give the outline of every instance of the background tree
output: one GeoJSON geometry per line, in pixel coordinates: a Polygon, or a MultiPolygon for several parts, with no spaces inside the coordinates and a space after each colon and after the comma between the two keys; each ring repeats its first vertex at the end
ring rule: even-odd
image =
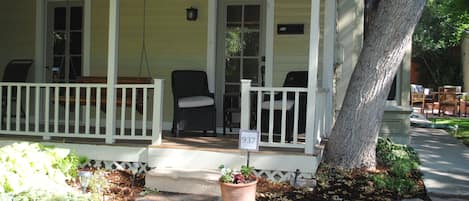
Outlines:
{"type": "Polygon", "coordinates": [[[347,90],[343,105],[333,129],[326,148],[325,159],[330,165],[348,168],[376,168],[375,150],[386,100],[394,77],[402,60],[406,49],[411,42],[414,29],[419,19],[425,4],[425,0],[373,0],[367,7],[375,8],[373,12],[369,13],[370,20],[366,30],[366,37],[364,41],[364,46],[360,55],[347,90]]]}
{"type": "Polygon", "coordinates": [[[462,74],[460,54],[460,50],[457,46],[459,45],[466,30],[469,30],[469,4],[467,0],[428,0],[423,12],[421,19],[416,28],[413,39],[413,60],[419,63],[423,67],[419,72],[421,76],[421,84],[435,88],[447,84],[458,85],[462,85],[462,74]]]}

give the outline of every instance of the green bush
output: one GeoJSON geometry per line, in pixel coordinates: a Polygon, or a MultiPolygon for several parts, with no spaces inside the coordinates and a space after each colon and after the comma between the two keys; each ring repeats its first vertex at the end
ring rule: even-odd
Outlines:
{"type": "Polygon", "coordinates": [[[388,175],[384,174],[379,174],[375,175],[371,176],[375,184],[378,189],[388,190],[394,192],[398,195],[409,195],[413,194],[416,190],[416,185],[414,181],[409,179],[397,177],[392,177],[388,175]]]}
{"type": "Polygon", "coordinates": [[[389,168],[389,171],[386,173],[373,175],[372,178],[377,188],[389,190],[395,192],[399,195],[414,193],[417,185],[414,180],[415,174],[417,172],[420,162],[417,154],[413,148],[405,145],[395,144],[388,138],[379,138],[376,150],[376,156],[378,164],[389,168]]]}
{"type": "Polygon", "coordinates": [[[385,166],[391,166],[395,163],[403,161],[401,160],[409,161],[415,163],[415,167],[419,166],[420,162],[417,154],[413,148],[406,145],[394,144],[391,139],[387,138],[379,138],[376,149],[376,157],[378,164],[385,166]]]}
{"type": "Polygon", "coordinates": [[[37,143],[29,143],[23,142],[10,145],[0,148],[0,200],[17,200],[21,201],[34,200],[48,201],[57,200],[86,200],[88,199],[80,195],[72,188],[67,185],[66,180],[70,180],[76,176],[77,169],[80,159],[77,155],[72,153],[67,149],[62,149],[44,146],[37,143]]]}

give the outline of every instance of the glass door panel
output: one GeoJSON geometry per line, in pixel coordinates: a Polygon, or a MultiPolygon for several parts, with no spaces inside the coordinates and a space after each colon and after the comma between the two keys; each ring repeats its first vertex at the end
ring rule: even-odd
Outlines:
{"type": "Polygon", "coordinates": [[[259,45],[260,39],[259,32],[247,32],[245,33],[244,34],[244,43],[243,50],[244,56],[259,56],[259,45]]]}
{"type": "Polygon", "coordinates": [[[261,86],[263,82],[263,76],[261,70],[262,61],[261,50],[261,25],[261,6],[256,4],[237,4],[235,5],[226,5],[225,39],[225,93],[238,92],[240,91],[240,79],[248,79],[252,80],[252,85],[257,86],[261,86]]]}
{"type": "Polygon", "coordinates": [[[252,83],[259,83],[259,63],[258,59],[244,59],[243,62],[244,66],[243,71],[243,79],[248,79],[252,80],[252,83]]]}
{"type": "Polygon", "coordinates": [[[246,7],[245,5],[244,20],[244,26],[248,29],[254,29],[259,30],[260,24],[260,6],[258,5],[247,5],[246,7]]]}
{"type": "Polygon", "coordinates": [[[76,78],[82,75],[83,36],[83,3],[76,1],[71,2],[67,1],[49,1],[48,12],[48,39],[47,64],[50,68],[51,78],[51,82],[74,82],[76,78]]]}

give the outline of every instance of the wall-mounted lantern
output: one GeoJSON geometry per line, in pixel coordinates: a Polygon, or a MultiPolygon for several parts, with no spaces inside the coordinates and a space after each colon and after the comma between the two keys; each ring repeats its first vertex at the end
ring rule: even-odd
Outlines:
{"type": "Polygon", "coordinates": [[[193,21],[197,20],[198,10],[197,8],[189,7],[191,8],[187,8],[186,11],[186,19],[189,21],[193,21]]]}

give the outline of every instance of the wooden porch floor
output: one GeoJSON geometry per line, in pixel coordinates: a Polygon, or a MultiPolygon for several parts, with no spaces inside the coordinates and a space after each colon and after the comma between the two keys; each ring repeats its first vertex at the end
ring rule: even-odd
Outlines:
{"type": "MultiPolygon", "coordinates": [[[[215,137],[205,137],[203,133],[184,133],[179,137],[175,137],[168,131],[163,132],[163,140],[161,145],[150,145],[150,147],[159,148],[189,149],[206,151],[219,152],[233,152],[231,153],[241,152],[238,148],[238,135],[232,134],[223,135],[219,134],[215,137]]],[[[285,154],[304,155],[303,149],[282,148],[268,147],[260,147],[260,151],[264,153],[280,153],[285,154]]],[[[210,135],[211,133],[207,134],[210,135]]]]}
{"type": "MultiPolygon", "coordinates": [[[[157,148],[180,149],[206,151],[219,152],[242,153],[238,148],[238,135],[232,134],[223,135],[218,133],[216,137],[207,137],[202,133],[189,132],[181,133],[180,137],[174,137],[170,131],[163,131],[163,135],[162,144],[158,145],[152,145],[150,140],[118,140],[113,144],[106,144],[104,139],[90,138],[81,138],[51,137],[51,140],[46,141],[40,136],[32,136],[0,134],[0,140],[26,141],[37,142],[69,143],[78,144],[107,145],[112,146],[141,147],[157,148]]],[[[260,147],[261,153],[283,154],[304,155],[303,149],[282,148],[268,147],[260,147]]],[[[213,135],[212,133],[208,133],[208,135],[213,135]]]]}

